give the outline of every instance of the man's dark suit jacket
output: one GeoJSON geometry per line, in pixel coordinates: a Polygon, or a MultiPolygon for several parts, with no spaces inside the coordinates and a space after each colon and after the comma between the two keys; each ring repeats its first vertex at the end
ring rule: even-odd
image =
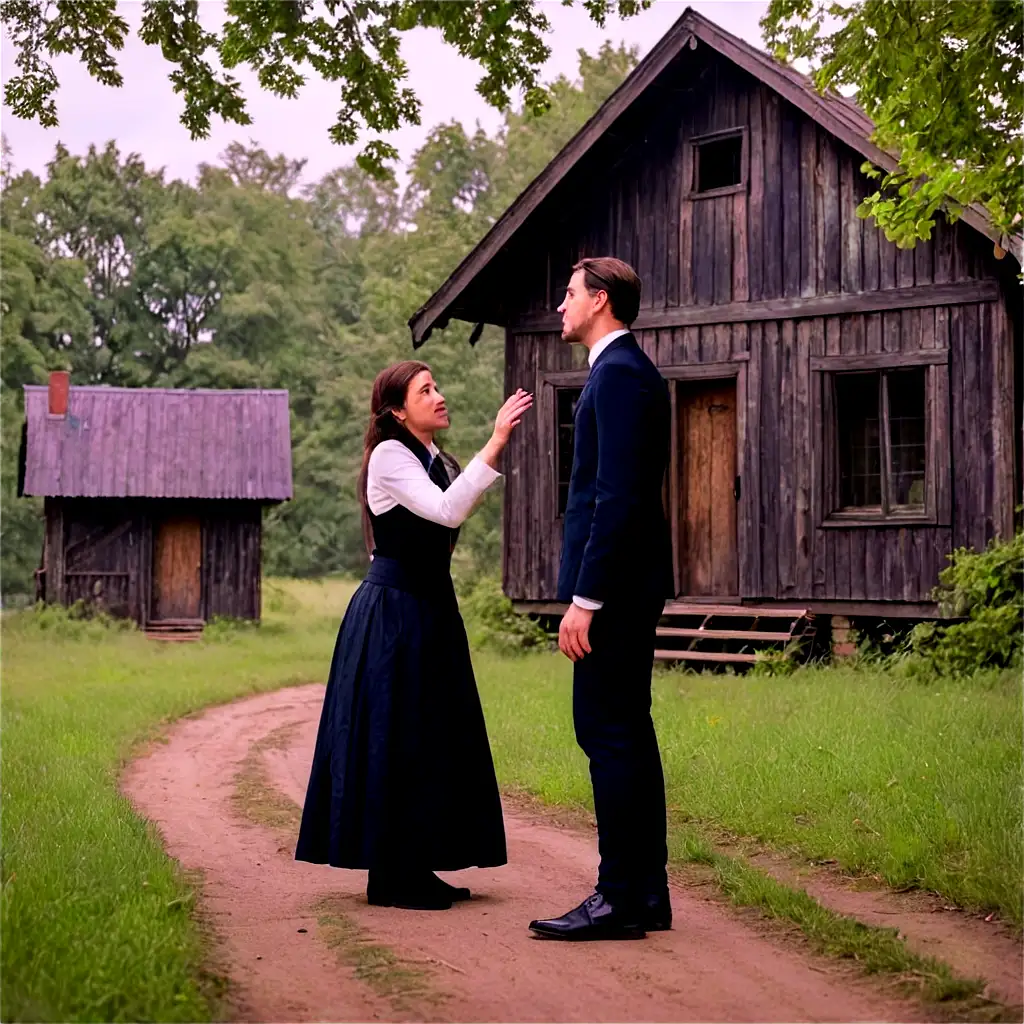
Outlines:
{"type": "Polygon", "coordinates": [[[576,408],[573,465],[567,502],[557,596],[559,601],[570,602],[573,596],[619,603],[671,597],[673,586],[670,533],[664,514],[662,492],[670,445],[670,401],[666,382],[630,333],[614,339],[595,362],[576,408]]]}

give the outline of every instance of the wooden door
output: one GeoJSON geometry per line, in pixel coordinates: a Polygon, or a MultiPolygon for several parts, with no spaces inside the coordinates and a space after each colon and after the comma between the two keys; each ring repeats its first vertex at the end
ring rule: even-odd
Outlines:
{"type": "Polygon", "coordinates": [[[730,380],[680,381],[677,386],[680,501],[678,526],[681,596],[724,599],[738,597],[737,518],[737,452],[736,381],[730,380]]]}
{"type": "Polygon", "coordinates": [[[153,605],[152,618],[156,620],[177,619],[198,619],[201,615],[201,567],[202,559],[201,528],[199,520],[193,517],[181,516],[168,518],[157,525],[154,543],[153,574],[153,605]]]}

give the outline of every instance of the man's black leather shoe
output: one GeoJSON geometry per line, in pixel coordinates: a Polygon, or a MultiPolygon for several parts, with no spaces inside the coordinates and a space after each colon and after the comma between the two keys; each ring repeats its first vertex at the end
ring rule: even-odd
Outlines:
{"type": "Polygon", "coordinates": [[[528,928],[540,937],[570,941],[583,941],[629,939],[643,939],[647,933],[637,916],[618,911],[599,893],[594,893],[576,908],[560,918],[532,921],[528,928]]]}
{"type": "Polygon", "coordinates": [[[661,931],[670,930],[672,926],[672,911],[669,896],[667,892],[658,896],[649,896],[644,902],[642,923],[646,931],[661,931]]]}

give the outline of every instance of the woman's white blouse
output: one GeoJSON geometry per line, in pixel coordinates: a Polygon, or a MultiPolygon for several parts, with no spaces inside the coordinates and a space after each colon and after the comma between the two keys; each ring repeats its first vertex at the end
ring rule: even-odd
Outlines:
{"type": "MultiPolygon", "coordinates": [[[[475,456],[446,491],[442,491],[429,477],[417,455],[399,440],[387,440],[380,443],[371,454],[368,467],[367,486],[367,501],[370,511],[379,516],[400,504],[426,520],[452,528],[461,526],[481,496],[502,475],[475,456]]],[[[440,450],[431,443],[430,454],[436,457],[440,450]]]]}

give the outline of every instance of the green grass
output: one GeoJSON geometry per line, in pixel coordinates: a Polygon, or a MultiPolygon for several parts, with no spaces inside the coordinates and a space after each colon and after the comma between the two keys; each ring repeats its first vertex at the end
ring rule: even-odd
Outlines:
{"type": "MultiPolygon", "coordinates": [[[[962,683],[901,681],[863,669],[809,669],[778,677],[703,675],[663,670],[655,676],[654,712],[665,769],[670,821],[670,851],[677,860],[687,860],[695,831],[706,838],[745,837],[813,859],[833,858],[850,871],[879,875],[896,887],[912,885],[937,891],[966,907],[997,910],[1019,928],[1022,917],[1022,726],[1020,686],[1013,673],[993,674],[962,683]]],[[[541,654],[511,661],[480,653],[475,660],[499,777],[504,785],[524,789],[549,803],[592,806],[586,762],[575,746],[571,721],[571,672],[569,664],[541,654]]]]}
{"type": "MultiPolygon", "coordinates": [[[[709,859],[721,890],[737,905],[756,908],[767,917],[796,924],[818,952],[837,958],[855,960],[865,974],[894,975],[925,999],[934,1002],[960,1002],[962,1010],[988,1008],[985,1002],[967,1008],[962,1003],[979,995],[986,984],[980,979],[966,979],[955,974],[948,965],[929,957],[919,956],[911,952],[899,937],[898,929],[873,927],[824,907],[804,891],[792,889],[738,858],[712,853],[709,859]]],[[[979,1019],[974,1012],[960,1013],[963,1020],[979,1019]]]]}
{"type": "Polygon", "coordinates": [[[261,740],[252,744],[233,779],[232,806],[237,815],[258,825],[296,835],[301,821],[301,808],[271,782],[263,755],[267,749],[286,749],[292,740],[298,725],[291,723],[273,730],[261,740]]]}
{"type": "MultiPolygon", "coordinates": [[[[169,721],[212,704],[294,683],[323,679],[350,584],[267,584],[265,623],[258,629],[215,624],[200,645],[159,646],[132,632],[110,630],[50,612],[3,616],[2,759],[0,1017],[5,1020],[205,1020],[218,1013],[218,979],[203,976],[204,940],[190,913],[197,882],[178,870],[117,791],[117,773],[136,745],[158,736],[169,721]]],[[[656,674],[655,713],[668,780],[671,858],[709,863],[732,899],[793,921],[834,952],[886,962],[893,940],[875,929],[866,935],[749,868],[712,851],[713,841],[741,835],[812,858],[835,858],[849,869],[880,874],[896,885],[917,884],[971,907],[993,908],[1021,924],[1021,708],[1018,682],[1009,674],[928,686],[855,670],[810,670],[775,678],[656,674]]],[[[555,653],[509,658],[481,650],[474,658],[499,776],[504,786],[531,792],[551,804],[590,807],[589,777],[571,726],[571,666],[555,653]]],[[[938,978],[939,989],[956,995],[957,980],[938,978]]]]}
{"type": "Polygon", "coordinates": [[[444,995],[431,988],[432,973],[417,964],[430,962],[403,959],[388,947],[371,941],[365,932],[342,909],[343,901],[336,897],[326,897],[316,903],[318,932],[328,947],[335,951],[341,961],[352,968],[356,978],[365,983],[379,996],[388,999],[395,1013],[406,1016],[414,1006],[420,1008],[426,1003],[439,1003],[444,995]]]}
{"type": "Polygon", "coordinates": [[[117,792],[117,773],[134,746],[159,733],[165,723],[200,708],[256,692],[324,678],[342,609],[352,588],[346,584],[268,586],[266,624],[259,629],[213,628],[210,640],[196,645],[158,645],[133,632],[114,631],[52,613],[5,615],[3,622],[2,759],[2,946],[0,950],[0,1016],[4,1020],[203,1020],[216,1012],[217,982],[202,975],[203,938],[189,914],[194,886],[163,853],[158,840],[117,792]]]}

